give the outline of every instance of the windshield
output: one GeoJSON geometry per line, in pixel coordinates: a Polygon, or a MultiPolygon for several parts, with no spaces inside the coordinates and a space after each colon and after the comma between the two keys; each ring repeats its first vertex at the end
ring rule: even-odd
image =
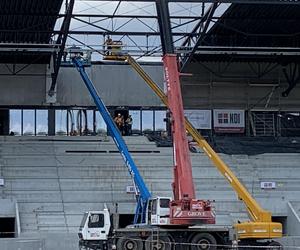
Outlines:
{"type": "Polygon", "coordinates": [[[91,214],[89,218],[89,223],[88,227],[91,228],[100,228],[104,227],[104,214],[91,214]]]}
{"type": "Polygon", "coordinates": [[[168,199],[160,199],[160,207],[163,208],[169,208],[169,206],[170,200],[168,199]]]}

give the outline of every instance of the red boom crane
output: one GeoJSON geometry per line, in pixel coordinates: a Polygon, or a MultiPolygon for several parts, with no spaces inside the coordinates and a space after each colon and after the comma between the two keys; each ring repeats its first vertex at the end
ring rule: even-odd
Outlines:
{"type": "Polygon", "coordinates": [[[172,185],[173,189],[174,200],[171,201],[170,206],[170,220],[171,224],[182,225],[207,224],[215,224],[215,216],[210,200],[202,200],[196,199],[192,171],[191,160],[189,154],[188,143],[186,133],[184,113],[179,76],[177,57],[175,54],[166,54],[163,58],[163,62],[165,75],[165,79],[167,86],[167,93],[169,106],[171,114],[171,125],[173,138],[174,158],[174,181],[172,185]]]}

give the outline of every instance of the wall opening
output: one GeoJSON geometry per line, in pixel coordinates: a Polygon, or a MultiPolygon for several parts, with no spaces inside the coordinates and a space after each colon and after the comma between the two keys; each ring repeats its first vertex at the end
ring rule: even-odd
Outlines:
{"type": "Polygon", "coordinates": [[[287,223],[287,217],[285,216],[272,216],[272,221],[274,222],[278,222],[282,224],[283,230],[283,231],[284,236],[287,232],[286,233],[287,223]]]}
{"type": "Polygon", "coordinates": [[[15,218],[9,217],[0,217],[0,238],[14,238],[15,236],[15,218]]]}

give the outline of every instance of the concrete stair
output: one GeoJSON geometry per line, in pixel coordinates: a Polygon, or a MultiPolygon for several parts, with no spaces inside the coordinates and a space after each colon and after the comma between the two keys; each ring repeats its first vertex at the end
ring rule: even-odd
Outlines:
{"type": "MultiPolygon", "coordinates": [[[[76,233],[84,211],[91,210],[101,210],[105,202],[114,212],[114,206],[118,202],[119,212],[125,214],[134,212],[135,204],[134,194],[126,194],[126,187],[132,185],[131,180],[121,157],[110,137],[55,137],[33,137],[29,138],[15,137],[0,138],[0,164],[6,183],[0,190],[4,199],[12,197],[18,201],[20,213],[21,227],[23,233],[38,232],[52,233],[65,231],[72,233],[76,233]]],[[[263,207],[272,211],[275,215],[288,216],[287,201],[300,201],[300,169],[297,165],[300,161],[300,154],[267,154],[250,156],[244,155],[228,155],[220,154],[221,157],[263,207]],[[276,190],[262,190],[259,184],[263,181],[276,181],[276,190]]],[[[237,195],[204,154],[200,153],[191,153],[194,179],[198,198],[213,200],[217,215],[217,224],[222,225],[231,225],[238,220],[242,221],[248,219],[244,204],[237,199],[237,195]]],[[[172,196],[171,187],[173,162],[171,148],[158,148],[153,142],[149,142],[145,137],[133,136],[125,139],[139,169],[153,195],[172,196]]]]}

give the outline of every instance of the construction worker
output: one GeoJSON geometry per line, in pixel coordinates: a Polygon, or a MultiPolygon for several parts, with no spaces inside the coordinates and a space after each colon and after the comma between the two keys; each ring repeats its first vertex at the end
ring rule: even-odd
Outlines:
{"type": "Polygon", "coordinates": [[[107,51],[106,50],[106,55],[110,55],[111,53],[113,42],[113,41],[110,36],[108,36],[105,42],[106,47],[107,51]]]}
{"type": "Polygon", "coordinates": [[[114,119],[114,120],[122,135],[124,134],[124,118],[119,112],[118,114],[114,119]]]}
{"type": "Polygon", "coordinates": [[[131,115],[129,115],[125,122],[126,130],[126,134],[128,135],[132,135],[132,126],[133,120],[131,115]]]}

